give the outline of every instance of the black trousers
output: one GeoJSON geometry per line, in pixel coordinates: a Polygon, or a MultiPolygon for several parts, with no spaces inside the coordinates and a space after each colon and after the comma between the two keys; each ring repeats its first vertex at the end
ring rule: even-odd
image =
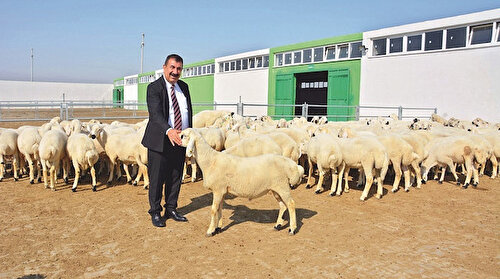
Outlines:
{"type": "Polygon", "coordinates": [[[184,165],[186,148],[179,146],[172,146],[169,140],[166,138],[163,152],[158,152],[148,149],[148,172],[150,180],[149,191],[149,199],[150,207],[149,214],[160,213],[162,210],[161,202],[162,198],[162,192],[164,192],[165,200],[165,209],[170,210],[177,208],[177,202],[180,190],[182,176],[184,165]]]}

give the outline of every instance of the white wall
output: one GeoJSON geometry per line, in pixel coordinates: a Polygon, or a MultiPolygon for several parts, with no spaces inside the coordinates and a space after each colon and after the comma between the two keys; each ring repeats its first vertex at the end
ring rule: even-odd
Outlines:
{"type": "Polygon", "coordinates": [[[37,100],[44,101],[59,101],[63,99],[63,92],[65,95],[65,100],[98,101],[112,101],[113,84],[97,84],[75,83],[40,82],[18,81],[4,81],[0,80],[0,101],[33,101],[37,100]]]}
{"type": "MultiPolygon", "coordinates": [[[[219,63],[236,59],[264,55],[269,55],[269,49],[263,49],[261,50],[253,51],[229,56],[221,57],[215,59],[216,71],[214,75],[214,101],[218,103],[237,103],[240,95],[242,103],[263,104],[268,104],[268,85],[269,67],[263,68],[245,70],[230,72],[219,72],[219,63]]],[[[244,106],[244,116],[260,116],[267,115],[267,107],[252,107],[244,106]]],[[[220,107],[220,109],[226,109],[236,112],[236,107],[220,107]]]]}
{"type": "Polygon", "coordinates": [[[368,46],[368,54],[362,58],[361,75],[360,105],[369,105],[415,107],[437,107],[439,114],[447,118],[452,117],[468,120],[480,117],[488,121],[500,122],[500,91],[498,84],[500,77],[500,42],[470,46],[458,49],[391,54],[373,57],[371,39],[379,37],[399,36],[414,32],[424,32],[430,29],[445,29],[449,26],[466,25],[489,21],[495,21],[500,19],[500,9],[478,13],[377,30],[364,33],[363,45],[368,46]]]}
{"type": "MultiPolygon", "coordinates": [[[[124,77],[124,103],[131,102],[137,102],[138,100],[138,79],[135,84],[127,85],[127,79],[132,78],[138,78],[138,75],[134,75],[130,76],[124,77]]],[[[123,108],[130,109],[135,109],[138,107],[136,106],[126,106],[123,108]]]]}

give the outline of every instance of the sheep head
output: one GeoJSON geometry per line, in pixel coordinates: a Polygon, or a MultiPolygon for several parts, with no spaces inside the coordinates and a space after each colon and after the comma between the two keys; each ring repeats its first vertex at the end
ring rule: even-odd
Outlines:
{"type": "Polygon", "coordinates": [[[192,128],[188,128],[188,129],[183,130],[180,135],[180,137],[182,142],[181,146],[186,147],[186,157],[191,157],[194,155],[195,151],[195,138],[196,138],[194,130],[192,128]]]}

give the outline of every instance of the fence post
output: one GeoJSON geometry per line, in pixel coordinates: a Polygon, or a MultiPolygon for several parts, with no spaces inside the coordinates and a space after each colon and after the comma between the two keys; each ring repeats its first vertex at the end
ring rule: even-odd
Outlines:
{"type": "Polygon", "coordinates": [[[305,117],[307,120],[308,112],[308,106],[306,102],[304,102],[302,106],[302,117],[305,117]]]}
{"type": "Polygon", "coordinates": [[[437,108],[434,108],[434,114],[437,114],[437,108]]]}
{"type": "Polygon", "coordinates": [[[217,109],[217,105],[216,101],[214,101],[213,110],[216,110],[217,109]]]}
{"type": "Polygon", "coordinates": [[[401,120],[402,120],[403,109],[402,106],[399,106],[398,109],[398,119],[401,120]]]}
{"type": "Polygon", "coordinates": [[[243,109],[241,101],[241,96],[239,96],[239,100],[237,104],[237,114],[241,116],[243,116],[243,109]]]}
{"type": "Polygon", "coordinates": [[[65,120],[64,117],[64,112],[63,114],[64,110],[64,103],[60,103],[60,118],[61,120],[65,120]]]}
{"type": "Polygon", "coordinates": [[[357,106],[355,108],[355,117],[356,121],[359,121],[360,115],[360,108],[361,107],[357,106]]]}

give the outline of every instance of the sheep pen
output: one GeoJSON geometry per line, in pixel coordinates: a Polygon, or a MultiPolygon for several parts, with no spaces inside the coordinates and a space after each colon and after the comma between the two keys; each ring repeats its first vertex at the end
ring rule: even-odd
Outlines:
{"type": "MultiPolygon", "coordinates": [[[[494,278],[500,276],[499,246],[500,180],[483,176],[477,188],[464,190],[452,184],[453,178],[449,173],[442,185],[431,179],[420,190],[413,187],[410,192],[391,193],[392,184],[386,181],[383,186],[384,198],[380,200],[374,198],[376,190],[374,186],[365,202],[358,201],[362,190],[355,187],[356,177],[349,181],[351,191],[337,198],[326,195],[314,195],[310,189],[305,189],[305,180],[291,192],[297,203],[296,209],[298,233],[292,237],[272,229],[279,211],[273,196],[269,195],[250,201],[240,198],[228,198],[223,205],[223,228],[227,232],[208,239],[202,234],[209,218],[212,194],[202,186],[203,180],[192,183],[189,176],[181,187],[178,210],[189,219],[189,223],[178,223],[168,220],[166,229],[151,227],[147,193],[142,187],[132,187],[122,180],[106,188],[107,174],[98,177],[96,193],[92,192],[88,178],[80,179],[79,193],[71,193],[71,187],[59,179],[56,192],[44,189],[43,183],[30,184],[26,173],[16,182],[8,172],[0,186],[0,252],[0,278],[14,278],[31,275],[68,278],[155,277],[161,276],[179,278],[246,277],[337,278],[395,278],[439,277],[444,278],[494,278]]],[[[28,123],[4,123],[14,128],[28,123]]],[[[465,176],[458,174],[462,182],[465,176]]]]}

